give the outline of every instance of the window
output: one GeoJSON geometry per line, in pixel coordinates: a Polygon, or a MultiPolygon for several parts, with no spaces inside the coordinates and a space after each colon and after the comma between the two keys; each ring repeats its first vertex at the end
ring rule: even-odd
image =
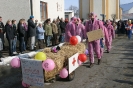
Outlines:
{"type": "Polygon", "coordinates": [[[47,3],[46,2],[42,2],[41,0],[40,5],[40,13],[41,21],[43,21],[47,19],[48,18],[47,7],[47,3]]]}

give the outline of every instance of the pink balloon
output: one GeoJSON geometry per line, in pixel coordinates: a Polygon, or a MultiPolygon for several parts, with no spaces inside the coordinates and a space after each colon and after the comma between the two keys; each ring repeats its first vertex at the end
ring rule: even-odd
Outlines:
{"type": "Polygon", "coordinates": [[[60,77],[63,78],[67,78],[68,76],[68,72],[66,68],[63,68],[60,72],[60,77]]]}
{"type": "Polygon", "coordinates": [[[11,63],[10,63],[13,68],[19,68],[20,66],[20,59],[16,57],[15,59],[14,57],[11,61],[11,63]]]}
{"type": "Polygon", "coordinates": [[[31,86],[27,84],[22,81],[22,86],[24,87],[28,87],[31,86]]]}
{"type": "Polygon", "coordinates": [[[55,68],[55,64],[53,60],[52,59],[49,59],[45,60],[42,64],[43,69],[47,71],[51,71],[55,68]]]}
{"type": "Polygon", "coordinates": [[[78,64],[81,65],[82,65],[82,63],[79,59],[78,61],[78,64]]]}

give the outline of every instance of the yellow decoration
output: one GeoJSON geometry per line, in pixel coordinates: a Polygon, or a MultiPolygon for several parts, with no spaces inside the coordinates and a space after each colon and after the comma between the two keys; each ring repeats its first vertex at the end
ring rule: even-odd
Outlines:
{"type": "Polygon", "coordinates": [[[45,61],[46,59],[46,54],[42,52],[38,52],[35,56],[35,60],[45,61]]]}

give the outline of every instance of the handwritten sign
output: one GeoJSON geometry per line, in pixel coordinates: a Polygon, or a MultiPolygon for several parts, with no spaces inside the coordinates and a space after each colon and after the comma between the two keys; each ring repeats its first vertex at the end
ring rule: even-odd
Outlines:
{"type": "Polygon", "coordinates": [[[88,41],[90,42],[100,39],[104,37],[102,29],[98,29],[98,30],[91,31],[87,33],[88,41]]]}
{"type": "Polygon", "coordinates": [[[68,60],[69,68],[69,74],[70,74],[76,69],[80,66],[79,65],[78,59],[79,53],[77,53],[68,59],[69,61],[68,60]]]}
{"type": "Polygon", "coordinates": [[[43,76],[44,72],[43,74],[42,62],[40,61],[33,60],[29,59],[21,59],[21,63],[22,73],[23,81],[28,84],[32,86],[44,87],[44,74],[43,76]]]}

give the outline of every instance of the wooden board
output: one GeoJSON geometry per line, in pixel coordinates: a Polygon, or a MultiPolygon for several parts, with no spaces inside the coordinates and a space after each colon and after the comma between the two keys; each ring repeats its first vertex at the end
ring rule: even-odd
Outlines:
{"type": "Polygon", "coordinates": [[[87,32],[88,41],[90,42],[100,39],[104,37],[102,29],[97,29],[99,30],[95,30],[93,31],[87,32]]]}

